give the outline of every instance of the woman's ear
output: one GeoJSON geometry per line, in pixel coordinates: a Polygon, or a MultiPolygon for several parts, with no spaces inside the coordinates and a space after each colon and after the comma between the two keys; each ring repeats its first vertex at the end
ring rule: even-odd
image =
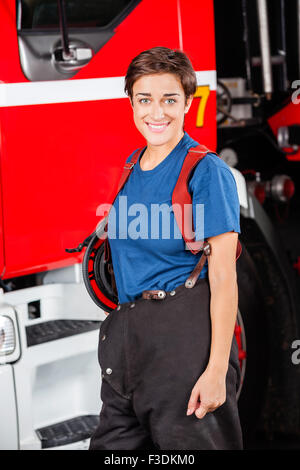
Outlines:
{"type": "Polygon", "coordinates": [[[185,112],[184,110],[185,114],[189,111],[189,110],[193,100],[193,95],[190,95],[189,98],[188,97],[186,103],[185,108],[185,112]]]}
{"type": "Polygon", "coordinates": [[[131,96],[129,99],[131,107],[133,108],[133,102],[131,96]]]}

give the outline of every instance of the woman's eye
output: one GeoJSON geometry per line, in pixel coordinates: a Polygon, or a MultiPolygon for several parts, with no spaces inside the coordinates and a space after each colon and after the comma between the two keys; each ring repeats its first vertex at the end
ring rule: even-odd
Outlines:
{"type": "MultiPolygon", "coordinates": [[[[144,103],[149,102],[149,99],[145,98],[143,98],[139,100],[140,103],[144,103]]],[[[170,104],[176,103],[176,100],[171,98],[164,101],[169,102],[170,102],[170,104]]]]}

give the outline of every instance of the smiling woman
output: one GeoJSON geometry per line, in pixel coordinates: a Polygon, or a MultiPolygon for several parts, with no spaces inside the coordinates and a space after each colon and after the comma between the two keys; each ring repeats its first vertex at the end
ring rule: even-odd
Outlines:
{"type": "Polygon", "coordinates": [[[133,95],[130,101],[133,109],[133,115],[135,124],[137,128],[147,141],[147,149],[143,156],[142,169],[149,170],[156,166],[176,145],[183,136],[184,114],[188,112],[193,99],[193,95],[187,98],[185,96],[184,90],[179,79],[173,74],[167,73],[142,76],[133,84],[133,95]],[[151,93],[146,90],[153,90],[151,93]]]}
{"type": "Polygon", "coordinates": [[[125,79],[125,89],[132,105],[134,123],[148,145],[129,156],[126,163],[131,165],[130,175],[116,197],[108,218],[108,238],[119,303],[101,325],[99,340],[98,357],[102,372],[101,396],[103,404],[100,414],[99,426],[91,437],[90,450],[168,449],[173,450],[242,449],[242,437],[236,395],[240,382],[240,374],[237,343],[233,333],[237,312],[236,252],[239,226],[239,202],[234,178],[227,164],[216,155],[191,138],[184,130],[184,118],[191,106],[196,88],[196,76],[187,54],[162,47],[156,47],[140,54],[131,61],[125,79]],[[193,215],[199,205],[205,207],[204,227],[196,227],[196,242],[205,239],[206,244],[201,246],[208,258],[208,263],[202,263],[205,258],[201,252],[187,248],[183,236],[174,236],[175,219],[172,207],[172,194],[182,171],[194,156],[194,152],[202,153],[202,159],[195,160],[187,175],[188,189],[193,198],[193,215]],[[153,227],[150,208],[154,205],[171,207],[160,216],[158,227],[153,227]],[[138,225],[134,219],[136,206],[142,206],[147,210],[138,225]],[[133,222],[135,231],[129,230],[133,222]]]}
{"type": "Polygon", "coordinates": [[[157,54],[160,48],[153,48],[152,50],[143,52],[133,60],[128,69],[125,80],[125,91],[128,95],[133,109],[133,118],[137,128],[147,141],[147,148],[143,156],[142,168],[149,171],[160,162],[171,151],[184,135],[184,117],[191,105],[196,89],[196,75],[187,56],[170,50],[170,52],[165,51],[167,62],[158,62],[154,68],[151,62],[151,54],[155,62],[155,53],[157,54]]]}

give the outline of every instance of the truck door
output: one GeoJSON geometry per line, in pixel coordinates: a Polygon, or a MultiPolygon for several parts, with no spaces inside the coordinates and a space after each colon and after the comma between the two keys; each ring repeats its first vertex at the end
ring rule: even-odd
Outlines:
{"type": "Polygon", "coordinates": [[[100,204],[112,201],[123,164],[134,149],[144,145],[144,141],[132,122],[130,102],[124,92],[124,77],[130,60],[143,50],[159,45],[184,50],[189,56],[196,71],[199,85],[191,111],[186,120],[186,130],[214,151],[216,143],[215,103],[216,87],[213,2],[193,2],[193,16],[187,2],[171,0],[118,0],[100,1],[96,0],[59,2],[55,0],[3,0],[0,4],[0,37],[5,47],[0,50],[0,80],[1,160],[5,255],[5,268],[2,278],[6,279],[62,267],[82,261],[82,253],[67,254],[64,249],[76,246],[92,232],[99,221],[96,212],[100,204]],[[65,6],[64,16],[57,6],[65,6]]]}

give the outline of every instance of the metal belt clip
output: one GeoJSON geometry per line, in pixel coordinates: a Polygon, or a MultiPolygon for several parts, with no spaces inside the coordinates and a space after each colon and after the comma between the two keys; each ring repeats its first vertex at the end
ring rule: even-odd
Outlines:
{"type": "Polygon", "coordinates": [[[144,292],[143,290],[142,296],[143,298],[148,299],[163,300],[166,296],[166,292],[163,290],[145,290],[144,292]]]}
{"type": "Polygon", "coordinates": [[[207,256],[211,254],[211,247],[210,243],[206,241],[205,243],[204,241],[203,250],[204,254],[207,256]]]}
{"type": "Polygon", "coordinates": [[[195,284],[195,280],[189,279],[187,279],[185,283],[185,287],[188,288],[193,288],[195,284]]]}
{"type": "Polygon", "coordinates": [[[166,292],[164,290],[160,290],[157,294],[158,298],[160,299],[164,299],[166,296],[166,292]]]}

